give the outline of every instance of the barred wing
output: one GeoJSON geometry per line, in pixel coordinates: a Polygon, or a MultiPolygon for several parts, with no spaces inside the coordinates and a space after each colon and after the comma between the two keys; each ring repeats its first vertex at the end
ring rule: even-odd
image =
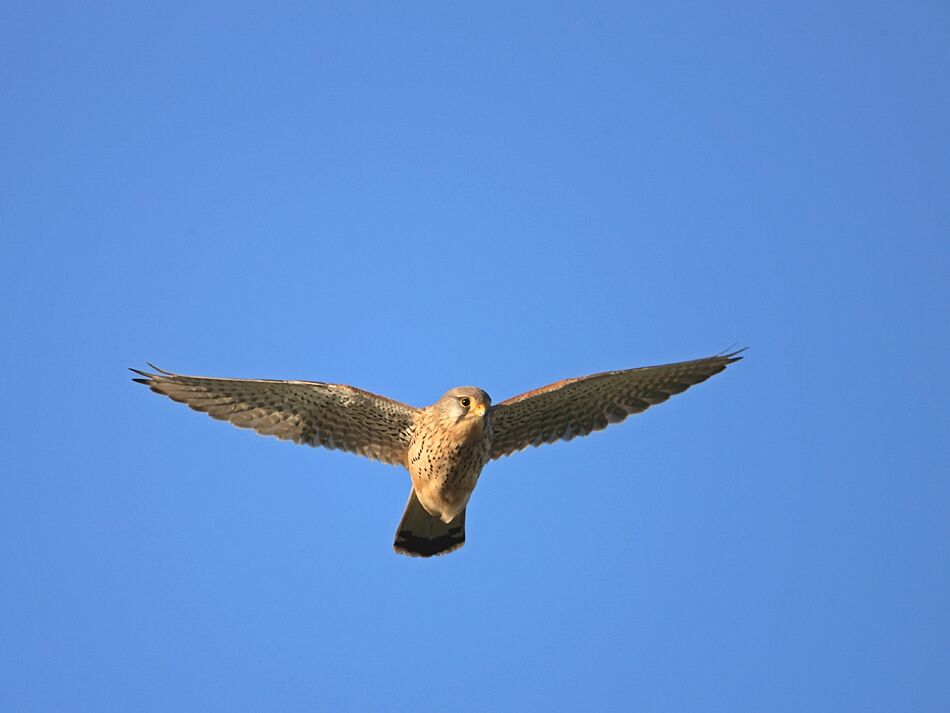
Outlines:
{"type": "Polygon", "coordinates": [[[218,419],[229,421],[236,426],[297,443],[343,450],[391,464],[404,464],[417,408],[346,385],[316,382],[213,378],[177,375],[154,367],[159,374],[131,369],[142,377],[133,380],[148,386],[151,390],[218,419]]]}
{"type": "Polygon", "coordinates": [[[641,412],[653,405],[658,404],[725,369],[727,365],[740,359],[740,351],[691,361],[596,374],[558,382],[504,401],[492,408],[492,458],[498,458],[525,448],[585,435],[622,421],[629,415],[641,412]]]}

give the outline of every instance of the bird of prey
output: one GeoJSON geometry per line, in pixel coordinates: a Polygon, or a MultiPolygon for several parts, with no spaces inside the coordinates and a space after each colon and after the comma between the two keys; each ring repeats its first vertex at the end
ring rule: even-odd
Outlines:
{"type": "Polygon", "coordinates": [[[423,558],[455,551],[465,543],[465,510],[485,463],[523,449],[591,433],[662,402],[725,369],[727,365],[740,359],[741,350],[690,361],[600,373],[560,381],[493,405],[485,390],[469,386],[452,388],[430,407],[417,408],[348,385],[317,382],[196,377],[167,372],[149,364],[157,373],[131,369],[142,377],[133,379],[160,394],[237,426],[298,443],[343,450],[408,469],[411,481],[409,499],[394,539],[395,552],[423,558]]]}

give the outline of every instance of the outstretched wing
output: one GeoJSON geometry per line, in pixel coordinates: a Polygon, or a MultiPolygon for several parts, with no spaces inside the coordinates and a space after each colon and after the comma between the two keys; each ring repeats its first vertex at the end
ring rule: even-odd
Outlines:
{"type": "Polygon", "coordinates": [[[343,450],[391,464],[404,464],[416,409],[402,403],[346,385],[301,381],[256,380],[197,377],[169,373],[152,366],[159,374],[131,369],[142,377],[133,380],[148,386],[151,390],[218,419],[229,421],[236,426],[297,443],[343,450]]]}
{"type": "Polygon", "coordinates": [[[498,458],[525,448],[585,435],[622,421],[629,415],[641,412],[653,405],[658,404],[721,371],[729,364],[740,359],[740,350],[719,356],[665,365],[602,373],[561,381],[501,402],[492,408],[492,458],[498,458]]]}

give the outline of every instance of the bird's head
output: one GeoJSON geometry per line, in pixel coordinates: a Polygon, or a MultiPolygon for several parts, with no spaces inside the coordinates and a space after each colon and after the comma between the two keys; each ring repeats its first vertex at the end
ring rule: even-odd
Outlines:
{"type": "Polygon", "coordinates": [[[453,423],[459,423],[464,421],[473,422],[484,422],[491,406],[491,400],[489,396],[484,390],[474,387],[465,386],[451,389],[436,402],[435,406],[441,417],[453,423]]]}

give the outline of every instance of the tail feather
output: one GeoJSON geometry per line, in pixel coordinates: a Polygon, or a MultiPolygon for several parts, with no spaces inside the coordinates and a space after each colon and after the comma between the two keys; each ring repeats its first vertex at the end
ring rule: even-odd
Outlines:
{"type": "Polygon", "coordinates": [[[412,490],[402,519],[397,529],[394,545],[394,550],[398,553],[410,556],[427,557],[449,553],[463,546],[465,539],[465,513],[464,509],[452,522],[447,524],[427,512],[419,501],[414,490],[412,490]]]}

